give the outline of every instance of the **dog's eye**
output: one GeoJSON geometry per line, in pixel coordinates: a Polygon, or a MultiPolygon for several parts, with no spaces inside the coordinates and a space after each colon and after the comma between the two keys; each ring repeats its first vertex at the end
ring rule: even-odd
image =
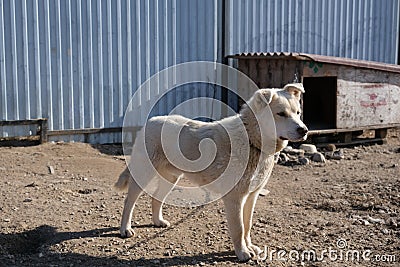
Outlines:
{"type": "Polygon", "coordinates": [[[299,111],[297,111],[297,115],[300,115],[302,113],[299,111]]]}
{"type": "Polygon", "coordinates": [[[277,115],[282,117],[286,117],[286,113],[284,112],[280,112],[278,113],[277,114],[277,115]]]}

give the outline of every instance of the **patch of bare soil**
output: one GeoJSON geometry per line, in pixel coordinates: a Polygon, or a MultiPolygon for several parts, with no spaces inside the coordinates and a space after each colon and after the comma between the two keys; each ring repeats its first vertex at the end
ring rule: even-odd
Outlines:
{"type": "MultiPolygon", "coordinates": [[[[39,146],[14,148],[4,147],[0,149],[0,266],[231,266],[238,265],[228,233],[223,207],[220,201],[198,208],[165,207],[164,217],[172,223],[170,228],[156,228],[151,225],[150,197],[143,195],[139,201],[134,216],[135,237],[128,239],[120,239],[118,230],[125,194],[114,190],[113,185],[125,165],[119,146],[94,146],[77,143],[49,144],[39,146]]],[[[269,195],[259,198],[254,216],[253,242],[266,250],[265,259],[247,262],[243,265],[283,266],[400,266],[400,130],[389,132],[388,144],[344,149],[345,160],[330,160],[325,164],[313,163],[309,165],[288,167],[276,165],[268,185],[269,195]]]]}

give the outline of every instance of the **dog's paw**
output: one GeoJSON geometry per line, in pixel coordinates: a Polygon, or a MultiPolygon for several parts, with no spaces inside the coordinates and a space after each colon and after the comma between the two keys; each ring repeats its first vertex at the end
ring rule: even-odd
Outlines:
{"type": "Polygon", "coordinates": [[[134,236],[135,234],[134,230],[131,228],[127,228],[129,229],[120,229],[120,231],[121,237],[125,238],[129,238],[134,236]]]}
{"type": "Polygon", "coordinates": [[[246,249],[242,249],[242,250],[236,252],[236,256],[237,256],[240,262],[246,262],[250,260],[253,256],[250,250],[246,249]]]}
{"type": "Polygon", "coordinates": [[[163,227],[163,228],[171,226],[170,225],[170,224],[167,220],[163,219],[158,219],[160,220],[154,221],[155,226],[159,227],[163,227]]]}
{"type": "Polygon", "coordinates": [[[260,255],[262,252],[263,254],[263,250],[259,247],[255,245],[251,244],[249,245],[248,246],[249,250],[254,253],[255,256],[260,255]]]}

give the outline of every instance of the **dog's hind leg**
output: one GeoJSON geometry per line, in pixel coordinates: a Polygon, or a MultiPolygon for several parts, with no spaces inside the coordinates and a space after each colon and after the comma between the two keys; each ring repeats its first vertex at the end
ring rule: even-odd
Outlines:
{"type": "Polygon", "coordinates": [[[152,216],[154,225],[158,226],[159,227],[167,227],[171,224],[166,220],[164,219],[162,213],[162,209],[163,203],[168,195],[171,191],[175,185],[177,181],[177,177],[171,174],[167,173],[163,173],[162,175],[163,177],[158,176],[159,182],[158,187],[153,197],[152,198],[152,216]]]}
{"type": "Polygon", "coordinates": [[[250,234],[252,226],[252,221],[253,213],[257,198],[258,198],[258,192],[252,192],[247,198],[245,203],[244,206],[243,214],[244,226],[244,231],[245,231],[244,235],[247,247],[251,250],[257,255],[258,255],[263,252],[260,248],[252,244],[250,234]]]}
{"type": "Polygon", "coordinates": [[[133,210],[136,202],[138,198],[142,192],[142,189],[136,182],[132,177],[128,178],[130,179],[128,183],[129,185],[127,197],[126,196],[121,222],[120,233],[122,237],[131,237],[135,234],[131,226],[132,216],[133,210]]]}

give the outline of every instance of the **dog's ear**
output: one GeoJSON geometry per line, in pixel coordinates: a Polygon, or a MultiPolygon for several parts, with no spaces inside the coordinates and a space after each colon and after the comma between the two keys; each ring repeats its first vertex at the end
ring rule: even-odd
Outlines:
{"type": "Polygon", "coordinates": [[[272,90],[266,89],[260,89],[255,92],[251,100],[250,101],[257,112],[263,108],[270,103],[271,103],[272,99],[273,99],[274,93],[272,90]]]}
{"type": "Polygon", "coordinates": [[[300,97],[301,93],[305,93],[305,91],[303,85],[304,84],[298,83],[290,83],[292,84],[287,84],[283,89],[283,90],[288,92],[289,94],[293,95],[296,99],[300,100],[300,97]]]}

